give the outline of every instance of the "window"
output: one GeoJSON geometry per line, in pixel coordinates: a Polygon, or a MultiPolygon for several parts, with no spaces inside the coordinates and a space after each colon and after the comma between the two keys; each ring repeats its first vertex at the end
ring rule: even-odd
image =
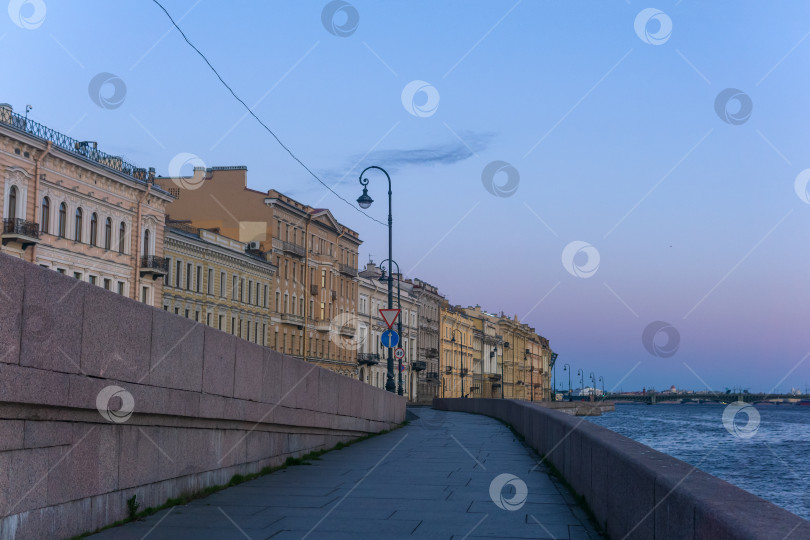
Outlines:
{"type": "Polygon", "coordinates": [[[166,257],[167,265],[167,272],[165,276],[164,277],[164,285],[168,287],[169,286],[171,286],[172,280],[171,271],[172,273],[172,262],[171,258],[166,257]]]}
{"type": "Polygon", "coordinates": [[[234,274],[232,281],[232,300],[236,300],[238,291],[237,292],[238,286],[238,277],[234,274]]]}
{"type": "Polygon", "coordinates": [[[300,299],[299,300],[299,314],[302,315],[304,314],[304,299],[302,298],[300,299]]]}
{"type": "Polygon", "coordinates": [[[92,275],[88,277],[89,281],[90,284],[95,285],[96,285],[97,281],[97,277],[92,275]]]}
{"type": "Polygon", "coordinates": [[[284,311],[282,312],[286,313],[289,313],[289,295],[286,293],[285,292],[284,299],[284,307],[283,305],[284,311]]]}
{"type": "Polygon", "coordinates": [[[106,290],[110,290],[111,288],[111,280],[107,278],[105,278],[103,282],[104,282],[104,287],[106,290]]]}
{"type": "Polygon", "coordinates": [[[264,288],[264,292],[262,304],[262,307],[267,307],[268,297],[268,285],[265,285],[264,288]]]}
{"type": "Polygon", "coordinates": [[[148,304],[149,302],[149,288],[144,286],[145,287],[142,287],[141,295],[141,299],[142,303],[148,304]]]}
{"type": "Polygon", "coordinates": [[[181,278],[182,272],[182,261],[178,260],[176,263],[175,282],[175,287],[179,289],[181,287],[182,277],[181,278]]]}
{"type": "Polygon", "coordinates": [[[277,291],[275,294],[275,311],[278,312],[280,311],[280,293],[277,291]]]}
{"type": "Polygon", "coordinates": [[[151,234],[149,229],[145,229],[143,236],[143,245],[142,256],[148,256],[151,254],[150,243],[150,238],[151,234]]]}
{"type": "Polygon", "coordinates": [[[191,290],[192,281],[192,277],[193,271],[192,273],[193,266],[191,263],[187,263],[186,268],[186,290],[191,290]]]}
{"type": "Polygon", "coordinates": [[[290,312],[293,314],[295,314],[297,299],[296,295],[293,295],[292,300],[292,302],[290,308],[290,312]]]}
{"type": "Polygon", "coordinates": [[[208,275],[207,292],[210,296],[214,294],[214,272],[213,268],[209,268],[208,271],[208,275]]]}
{"type": "Polygon", "coordinates": [[[118,250],[122,255],[125,251],[126,237],[126,224],[121,221],[119,229],[119,243],[118,250]]]}
{"type": "Polygon", "coordinates": [[[82,241],[82,224],[83,212],[81,208],[77,208],[75,215],[74,239],[77,243],[82,241]]]}
{"type": "Polygon", "coordinates": [[[223,315],[219,315],[218,318],[218,328],[219,330],[223,330],[224,317],[223,315]]]}
{"type": "Polygon", "coordinates": [[[105,221],[105,231],[104,248],[108,250],[111,249],[112,224],[111,218],[107,217],[105,221]]]}
{"type": "Polygon", "coordinates": [[[253,284],[252,280],[248,280],[247,297],[247,303],[250,304],[252,303],[252,298],[253,284]]]}
{"type": "Polygon", "coordinates": [[[197,266],[196,271],[196,292],[200,293],[201,291],[202,293],[202,268],[201,266],[197,266]]]}
{"type": "Polygon", "coordinates": [[[98,219],[98,217],[95,212],[91,214],[90,231],[90,244],[93,246],[97,246],[98,219]]]}
{"type": "Polygon", "coordinates": [[[226,295],[226,274],[225,272],[221,272],[220,277],[220,297],[225,297],[226,295]]]}
{"type": "Polygon", "coordinates": [[[43,233],[49,233],[50,211],[50,201],[48,197],[44,197],[42,203],[42,207],[41,228],[43,233]]]}
{"type": "Polygon", "coordinates": [[[81,280],[82,278],[82,273],[80,272],[74,272],[73,275],[74,278],[78,280],[81,280]]]}
{"type": "Polygon", "coordinates": [[[321,286],[322,288],[326,286],[326,272],[325,270],[321,270],[321,286]]]}
{"type": "Polygon", "coordinates": [[[58,237],[65,238],[66,230],[66,205],[64,202],[59,205],[58,233],[58,237]]]}
{"type": "Polygon", "coordinates": [[[8,219],[12,220],[16,219],[17,215],[17,190],[16,186],[11,186],[9,193],[8,214],[8,219]]]}
{"type": "Polygon", "coordinates": [[[320,319],[323,320],[325,319],[325,305],[322,301],[320,304],[320,319]]]}
{"type": "Polygon", "coordinates": [[[118,281],[117,284],[117,290],[118,294],[123,295],[124,295],[124,282],[118,281]]]}
{"type": "Polygon", "coordinates": [[[206,324],[211,327],[211,323],[212,315],[210,312],[206,314],[206,324]]]}

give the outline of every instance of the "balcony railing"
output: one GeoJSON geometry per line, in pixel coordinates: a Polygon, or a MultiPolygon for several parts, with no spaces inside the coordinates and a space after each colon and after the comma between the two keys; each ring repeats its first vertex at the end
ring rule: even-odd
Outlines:
{"type": "MultiPolygon", "coordinates": [[[[136,167],[132,164],[124,161],[122,157],[108,154],[98,150],[95,142],[80,141],[45,126],[14,112],[10,108],[0,108],[0,122],[33,136],[51,142],[57,147],[72,154],[96,163],[106,168],[114,170],[129,177],[138,183],[146,184],[148,180],[147,169],[136,167]]],[[[156,190],[163,191],[160,187],[154,186],[156,190]]]]}
{"type": "Polygon", "coordinates": [[[151,256],[142,256],[140,263],[140,272],[143,274],[150,273],[156,276],[160,275],[164,275],[168,273],[169,265],[169,261],[167,258],[149,255],[151,256]]]}
{"type": "Polygon", "coordinates": [[[282,251],[298,256],[303,258],[305,255],[305,251],[303,247],[296,244],[290,242],[282,241],[282,251]]]}
{"type": "Polygon", "coordinates": [[[417,372],[426,370],[427,365],[426,367],[426,362],[422,361],[414,361],[412,364],[412,369],[417,372]]]}
{"type": "Polygon", "coordinates": [[[452,374],[453,372],[452,366],[446,366],[445,371],[446,374],[452,374]]]}
{"type": "Polygon", "coordinates": [[[501,379],[501,375],[499,374],[490,374],[489,376],[489,380],[492,381],[500,381],[501,379]]]}
{"type": "Polygon", "coordinates": [[[428,348],[425,355],[428,358],[437,358],[438,356],[438,350],[435,348],[428,348]]]}
{"type": "Polygon", "coordinates": [[[357,360],[359,364],[370,365],[375,365],[379,363],[380,359],[378,353],[358,353],[357,360]]]}
{"type": "Polygon", "coordinates": [[[310,287],[310,294],[314,296],[318,295],[319,290],[319,286],[316,284],[311,284],[310,287]]]}
{"type": "Polygon", "coordinates": [[[342,335],[351,337],[355,336],[356,332],[356,328],[353,326],[349,325],[345,325],[340,328],[340,329],[339,333],[342,335]]]}
{"type": "Polygon", "coordinates": [[[356,277],[358,274],[358,270],[351,265],[343,264],[342,263],[338,265],[339,272],[345,275],[352,277],[356,277]]]}
{"type": "Polygon", "coordinates": [[[4,219],[2,233],[3,245],[11,240],[17,240],[22,241],[23,245],[26,246],[38,243],[40,236],[39,224],[21,219],[4,219]]]}
{"type": "Polygon", "coordinates": [[[281,320],[290,324],[303,325],[304,321],[304,316],[287,313],[282,313],[281,316],[281,320]]]}

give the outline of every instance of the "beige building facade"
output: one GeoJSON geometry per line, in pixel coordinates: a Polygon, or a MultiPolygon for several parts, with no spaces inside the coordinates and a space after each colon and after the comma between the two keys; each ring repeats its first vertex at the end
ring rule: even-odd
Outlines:
{"type": "Polygon", "coordinates": [[[413,279],[413,291],[419,305],[418,332],[418,360],[423,363],[425,369],[419,372],[418,389],[419,402],[430,403],[434,397],[439,397],[440,386],[439,367],[439,356],[440,316],[442,303],[446,301],[436,287],[419,279],[413,279]]]}
{"type": "Polygon", "coordinates": [[[205,324],[263,346],[270,346],[271,314],[270,310],[271,292],[275,284],[277,269],[261,252],[250,251],[246,244],[223,236],[214,231],[195,228],[184,222],[169,222],[165,230],[165,251],[169,269],[164,282],[163,306],[165,310],[205,324]]]}
{"type": "Polygon", "coordinates": [[[357,260],[360,241],[357,233],[337,221],[328,209],[312,208],[275,190],[259,191],[247,187],[247,168],[239,166],[231,167],[196,168],[192,177],[159,178],[155,181],[176,197],[167,210],[172,219],[188,220],[192,226],[205,229],[217,229],[221,235],[246,244],[248,248],[265,254],[278,269],[270,295],[269,306],[271,322],[269,346],[281,352],[302,358],[348,376],[357,377],[357,361],[355,351],[344,344],[356,339],[357,287],[357,260]]]}
{"type": "Polygon", "coordinates": [[[441,397],[471,397],[471,389],[474,384],[471,374],[474,364],[475,352],[473,340],[475,333],[475,321],[459,306],[452,306],[445,302],[440,311],[440,344],[439,359],[440,391],[441,397]]]}
{"type": "Polygon", "coordinates": [[[0,190],[3,194],[2,217],[2,251],[42,266],[155,306],[162,305],[162,279],[167,269],[163,252],[165,209],[173,196],[153,183],[154,171],[135,167],[118,157],[99,152],[97,142],[76,140],[16,113],[6,104],[0,104],[0,190]]]}
{"type": "MultiPolygon", "coordinates": [[[[382,271],[371,261],[359,274],[358,281],[359,288],[358,299],[358,338],[357,343],[358,379],[379,388],[385,388],[387,377],[387,348],[382,346],[381,335],[388,328],[378,310],[387,308],[387,281],[380,281],[382,271]]],[[[418,386],[419,374],[426,367],[419,361],[419,345],[420,304],[412,282],[395,274],[393,282],[393,306],[401,308],[400,319],[397,323],[401,322],[400,345],[404,350],[405,354],[402,364],[403,395],[410,401],[416,401],[418,397],[418,386]],[[399,278],[399,296],[397,292],[397,278],[399,278]]],[[[394,383],[398,385],[398,363],[395,359],[394,383]]],[[[394,329],[399,331],[399,325],[395,323],[394,329]]]]}

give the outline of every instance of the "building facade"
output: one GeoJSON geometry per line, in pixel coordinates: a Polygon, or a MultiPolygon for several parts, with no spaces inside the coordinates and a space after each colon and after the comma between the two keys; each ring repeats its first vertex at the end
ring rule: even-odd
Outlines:
{"type": "Polygon", "coordinates": [[[437,287],[418,279],[413,279],[413,290],[419,304],[418,329],[418,359],[426,368],[419,372],[418,387],[419,401],[423,403],[431,403],[434,397],[439,397],[440,384],[439,371],[439,339],[440,331],[439,322],[442,302],[446,300],[439,292],[437,287]]]}
{"type": "Polygon", "coordinates": [[[345,375],[357,377],[356,347],[351,344],[356,340],[357,296],[357,252],[361,242],[356,232],[340,224],[328,209],[313,208],[273,190],[265,192],[247,188],[247,167],[230,167],[196,168],[192,177],[158,178],[155,182],[176,196],[167,210],[173,219],[188,220],[193,227],[218,230],[219,234],[246,244],[249,249],[267,254],[278,269],[270,295],[269,306],[271,322],[269,346],[280,352],[299,357],[345,375]]]}
{"type": "MultiPolygon", "coordinates": [[[[383,320],[378,310],[388,308],[387,291],[387,280],[381,281],[382,271],[371,261],[358,275],[358,342],[357,357],[359,366],[358,377],[362,381],[384,389],[387,378],[387,348],[381,344],[381,335],[388,327],[383,320]]],[[[394,327],[400,335],[400,345],[404,350],[405,356],[402,362],[403,395],[410,401],[416,401],[418,397],[418,386],[419,374],[425,367],[419,359],[419,345],[420,304],[412,282],[394,273],[393,290],[393,306],[402,310],[394,327]]],[[[395,359],[394,383],[398,383],[397,363],[395,359]]]]}
{"type": "Polygon", "coordinates": [[[496,398],[501,398],[501,377],[499,355],[503,349],[503,339],[497,332],[497,317],[482,310],[479,306],[464,308],[465,313],[472,319],[474,328],[473,339],[473,366],[471,376],[472,381],[471,392],[471,397],[496,398]]]}
{"type": "Polygon", "coordinates": [[[504,397],[508,398],[539,401],[551,399],[550,384],[550,361],[552,352],[548,340],[537,333],[534,328],[518,321],[517,316],[511,318],[501,315],[497,321],[497,330],[503,339],[503,373],[504,397]]]}
{"type": "Polygon", "coordinates": [[[473,340],[475,329],[474,320],[467,315],[464,309],[459,306],[452,306],[446,302],[442,306],[440,312],[440,341],[439,361],[440,389],[441,397],[470,397],[474,382],[471,376],[475,355],[473,340]]]}
{"type": "Polygon", "coordinates": [[[163,250],[165,208],[173,196],[153,183],[154,170],[137,168],[122,159],[99,151],[96,142],[76,140],[13,112],[11,106],[0,103],[0,189],[3,193],[2,220],[2,251],[154,306],[162,306],[162,287],[166,266],[163,250]]]}
{"type": "Polygon", "coordinates": [[[186,317],[263,346],[269,346],[271,322],[270,313],[271,292],[275,284],[277,269],[261,252],[248,250],[247,245],[214,232],[195,228],[183,222],[170,222],[165,229],[165,254],[168,260],[168,272],[164,279],[163,306],[165,310],[186,317]]]}

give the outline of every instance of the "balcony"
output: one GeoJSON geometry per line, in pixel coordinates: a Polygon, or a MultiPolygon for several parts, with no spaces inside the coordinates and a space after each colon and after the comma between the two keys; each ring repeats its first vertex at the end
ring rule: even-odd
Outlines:
{"type": "Polygon", "coordinates": [[[340,328],[339,333],[342,335],[350,337],[354,337],[356,333],[356,328],[353,326],[349,325],[345,325],[340,328]]]}
{"type": "Polygon", "coordinates": [[[291,242],[281,241],[281,247],[283,252],[302,258],[305,256],[305,251],[303,247],[291,242]]]}
{"type": "Polygon", "coordinates": [[[452,366],[446,366],[445,371],[446,374],[452,374],[453,372],[452,366]]]}
{"type": "Polygon", "coordinates": [[[461,370],[460,368],[460,373],[461,377],[464,377],[468,375],[468,369],[466,368],[462,368],[461,370]]]}
{"type": "Polygon", "coordinates": [[[425,370],[427,366],[425,361],[415,361],[413,362],[412,363],[412,370],[419,372],[425,370]]]}
{"type": "Polygon", "coordinates": [[[427,380],[433,380],[438,379],[438,372],[427,372],[425,376],[427,380]]]}
{"type": "Polygon", "coordinates": [[[153,279],[164,276],[168,273],[169,261],[167,258],[149,255],[151,256],[142,256],[140,263],[140,275],[142,276],[151,274],[153,279]]]}
{"type": "Polygon", "coordinates": [[[499,374],[490,374],[489,376],[489,380],[492,381],[500,381],[501,379],[501,375],[499,374]]]}
{"type": "Polygon", "coordinates": [[[317,296],[319,292],[319,286],[316,284],[311,284],[310,287],[310,294],[314,296],[317,296]]]}
{"type": "Polygon", "coordinates": [[[9,242],[13,241],[20,242],[24,249],[31,245],[39,244],[40,232],[38,223],[27,221],[20,219],[3,219],[2,244],[5,245],[9,242]]]}
{"type": "Polygon", "coordinates": [[[438,350],[435,348],[430,348],[426,350],[425,356],[428,358],[437,358],[438,356],[438,350]]]}
{"type": "Polygon", "coordinates": [[[358,353],[357,358],[358,364],[365,365],[375,365],[379,364],[380,359],[378,353],[358,353]]]}
{"type": "Polygon", "coordinates": [[[357,277],[358,273],[357,269],[350,265],[340,263],[338,267],[340,273],[352,277],[357,277]]]}
{"type": "Polygon", "coordinates": [[[319,321],[315,321],[315,330],[321,332],[330,332],[331,330],[331,326],[329,321],[327,320],[317,320],[319,321]]]}
{"type": "Polygon", "coordinates": [[[304,317],[300,315],[285,313],[280,316],[282,321],[283,322],[296,325],[300,327],[304,325],[304,317]]]}

